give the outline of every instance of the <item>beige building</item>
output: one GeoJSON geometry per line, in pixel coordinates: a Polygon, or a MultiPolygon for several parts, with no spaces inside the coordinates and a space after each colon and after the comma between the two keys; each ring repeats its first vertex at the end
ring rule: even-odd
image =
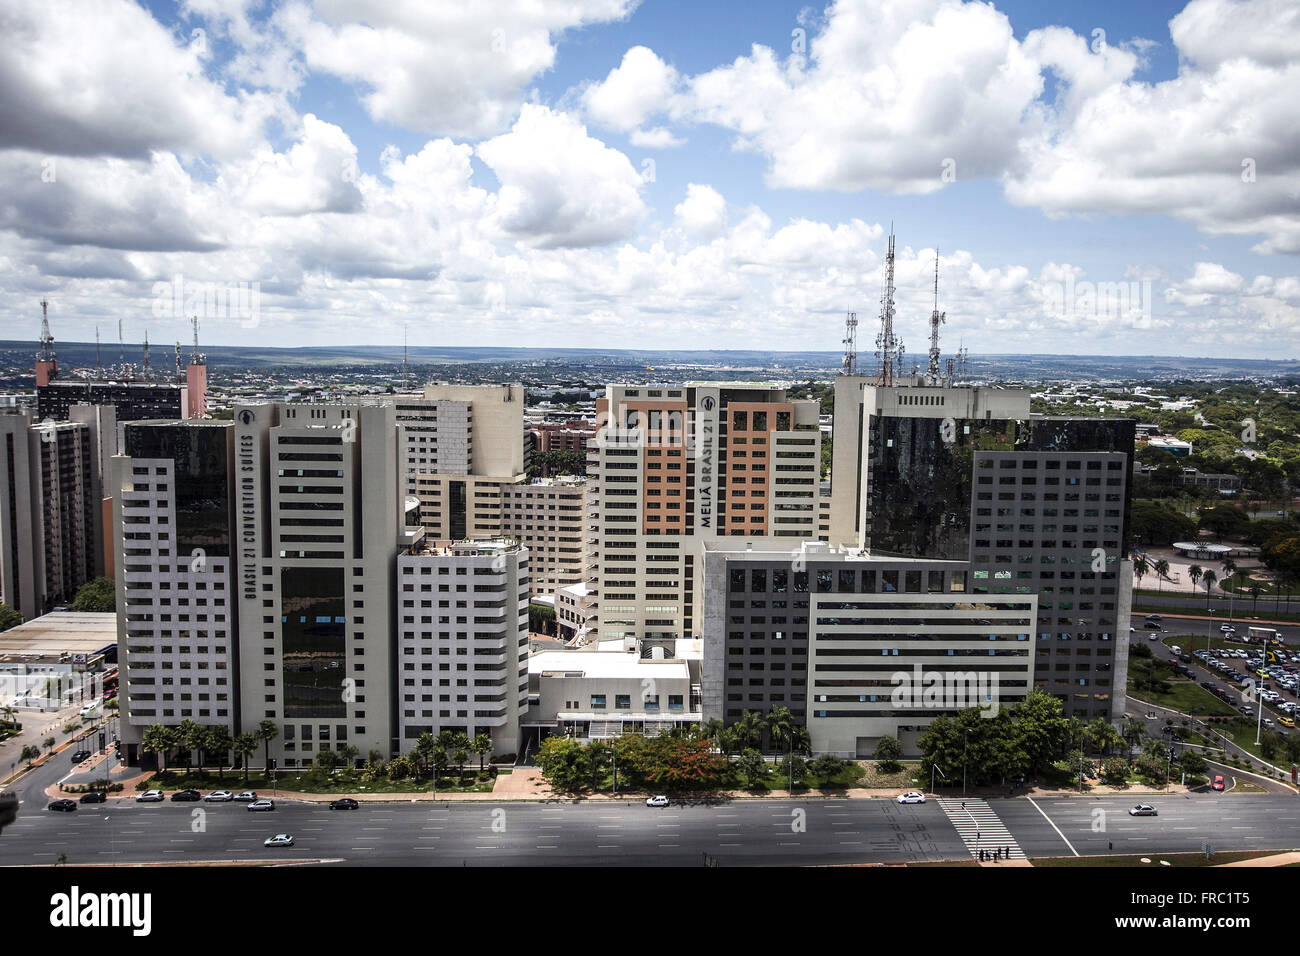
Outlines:
{"type": "Polygon", "coordinates": [[[582,478],[553,478],[502,486],[500,524],[501,534],[519,540],[530,552],[532,591],[534,595],[551,595],[564,586],[581,582],[583,574],[587,480],[582,478]]]}

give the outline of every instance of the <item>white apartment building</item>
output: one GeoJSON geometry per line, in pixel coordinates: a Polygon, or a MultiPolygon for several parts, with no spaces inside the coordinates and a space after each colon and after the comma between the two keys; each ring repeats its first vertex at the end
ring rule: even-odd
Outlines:
{"type": "Polygon", "coordinates": [[[530,550],[509,539],[468,542],[418,542],[397,556],[398,605],[397,684],[401,751],[409,752],[421,734],[462,731],[471,737],[486,732],[492,736],[494,754],[516,753],[521,714],[528,708],[528,621],[530,550]]]}
{"type": "Polygon", "coordinates": [[[238,609],[234,592],[232,515],[230,508],[234,430],[230,423],[191,419],[182,421],[125,423],[123,453],[112,459],[113,518],[117,595],[120,687],[124,700],[121,736],[128,762],[137,759],[144,730],[153,723],[175,726],[186,720],[236,731],[239,695],[238,609]]]}

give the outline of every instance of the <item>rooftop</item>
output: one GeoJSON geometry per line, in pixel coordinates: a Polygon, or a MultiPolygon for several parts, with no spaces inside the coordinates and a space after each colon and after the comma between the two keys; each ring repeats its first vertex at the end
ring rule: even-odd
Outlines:
{"type": "Polygon", "coordinates": [[[683,660],[658,660],[642,659],[635,654],[619,651],[546,651],[529,657],[529,675],[570,675],[596,679],[640,679],[646,677],[687,680],[689,676],[688,666],[683,660]]]}
{"type": "Polygon", "coordinates": [[[28,657],[57,657],[62,654],[93,654],[117,642],[117,622],[115,612],[92,612],[54,611],[0,633],[0,655],[28,657]]]}

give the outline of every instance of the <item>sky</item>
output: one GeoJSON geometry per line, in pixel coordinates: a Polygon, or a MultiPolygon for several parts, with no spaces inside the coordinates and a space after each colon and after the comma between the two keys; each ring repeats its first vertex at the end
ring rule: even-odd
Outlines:
{"type": "Polygon", "coordinates": [[[1291,0],[1075,3],[845,0],[822,4],[664,0],[484,0],[469,2],[326,0],[5,0],[0,22],[0,338],[36,340],[44,298],[56,341],[127,340],[184,341],[197,314],[202,342],[226,345],[384,345],[841,350],[846,312],[857,313],[860,356],[874,351],[889,230],[896,234],[896,327],[912,360],[925,361],[937,261],[944,355],[965,344],[972,352],[1297,358],[1300,336],[1300,5],[1291,0]]]}

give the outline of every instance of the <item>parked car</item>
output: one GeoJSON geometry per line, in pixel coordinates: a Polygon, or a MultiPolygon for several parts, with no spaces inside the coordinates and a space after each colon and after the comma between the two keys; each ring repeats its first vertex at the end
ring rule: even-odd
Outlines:
{"type": "Polygon", "coordinates": [[[169,799],[173,802],[196,802],[202,800],[202,796],[198,790],[187,789],[175,792],[169,799]]]}
{"type": "Polygon", "coordinates": [[[250,811],[273,811],[275,808],[274,802],[269,799],[258,799],[248,804],[247,809],[250,811]]]}
{"type": "Polygon", "coordinates": [[[264,847],[294,846],[294,839],[292,835],[281,833],[268,838],[264,842],[264,847]]]}
{"type": "Polygon", "coordinates": [[[658,795],[645,799],[646,806],[651,807],[664,807],[668,806],[670,802],[668,797],[663,795],[658,795]]]}
{"type": "Polygon", "coordinates": [[[1129,814],[1133,816],[1154,816],[1158,815],[1158,811],[1152,805],[1146,804],[1139,804],[1129,810],[1129,814]]]}
{"type": "Polygon", "coordinates": [[[98,803],[102,803],[106,802],[108,792],[100,790],[93,790],[86,793],[81,797],[79,802],[85,804],[98,803]]]}
{"type": "Polygon", "coordinates": [[[353,810],[358,809],[359,803],[355,799],[349,798],[341,798],[331,802],[329,806],[331,810],[353,810]]]}
{"type": "Polygon", "coordinates": [[[207,795],[203,798],[205,802],[230,802],[233,798],[233,794],[227,790],[217,790],[207,795]]]}
{"type": "Polygon", "coordinates": [[[54,801],[49,804],[47,809],[51,811],[68,812],[77,810],[77,803],[70,799],[60,799],[54,801]]]}
{"type": "Polygon", "coordinates": [[[140,794],[135,798],[137,802],[161,802],[166,798],[161,790],[153,789],[140,794]]]}
{"type": "Polygon", "coordinates": [[[91,754],[90,750],[81,750],[74,752],[71,756],[71,761],[73,764],[82,762],[90,758],[91,754]]]}
{"type": "Polygon", "coordinates": [[[1225,778],[1221,775],[1215,775],[1211,785],[1213,790],[1218,791],[1225,791],[1225,778]]]}
{"type": "Polygon", "coordinates": [[[900,795],[897,799],[898,804],[921,804],[925,803],[925,797],[923,793],[915,791],[910,791],[900,795]]]}
{"type": "Polygon", "coordinates": [[[233,800],[237,802],[252,802],[257,800],[258,796],[256,792],[251,790],[237,793],[233,796],[233,800]]]}

